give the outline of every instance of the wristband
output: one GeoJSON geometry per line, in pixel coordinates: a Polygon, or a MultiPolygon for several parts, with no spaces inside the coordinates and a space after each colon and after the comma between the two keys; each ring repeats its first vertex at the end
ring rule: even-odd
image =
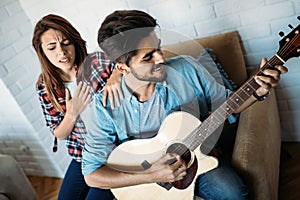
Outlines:
{"type": "Polygon", "coordinates": [[[266,98],[270,95],[270,91],[267,92],[267,93],[261,96],[260,96],[255,92],[254,91],[253,95],[258,101],[262,101],[266,99],[268,99],[266,98]]]}

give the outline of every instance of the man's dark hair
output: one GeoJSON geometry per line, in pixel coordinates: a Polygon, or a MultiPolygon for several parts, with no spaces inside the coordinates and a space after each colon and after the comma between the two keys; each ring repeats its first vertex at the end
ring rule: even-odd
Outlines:
{"type": "Polygon", "coordinates": [[[116,11],[106,17],[98,31],[98,44],[113,62],[126,63],[128,66],[131,59],[137,52],[136,50],[140,40],[148,36],[154,29],[157,25],[156,20],[148,14],[142,11],[136,10],[119,10],[121,11],[116,11]]]}

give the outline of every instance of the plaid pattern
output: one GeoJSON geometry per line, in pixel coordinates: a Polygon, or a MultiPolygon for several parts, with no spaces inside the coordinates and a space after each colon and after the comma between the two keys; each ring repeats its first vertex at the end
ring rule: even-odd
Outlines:
{"type": "MultiPolygon", "coordinates": [[[[91,87],[93,88],[93,94],[101,91],[105,85],[112,72],[114,65],[110,62],[105,54],[100,52],[96,52],[89,55],[87,61],[84,66],[87,67],[91,67],[91,74],[89,78],[91,87]]],[[[56,109],[50,100],[48,94],[47,94],[45,85],[43,80],[40,80],[36,87],[39,98],[46,123],[46,125],[50,130],[53,135],[54,129],[60,124],[64,117],[64,114],[56,109]]],[[[66,145],[69,153],[76,161],[80,162],[82,158],[82,150],[84,146],[84,142],[83,137],[87,132],[86,128],[80,116],[75,123],[74,127],[72,131],[66,139],[66,145]]],[[[64,98],[59,97],[58,100],[59,104],[62,106],[63,110],[66,110],[66,102],[64,98]]],[[[57,149],[57,140],[55,137],[53,151],[55,152],[57,149]]]]}
{"type": "Polygon", "coordinates": [[[88,55],[84,63],[84,67],[91,67],[91,70],[89,78],[88,76],[89,83],[93,90],[93,94],[100,92],[105,85],[107,81],[111,74],[114,67],[113,63],[108,59],[107,55],[101,52],[95,52],[93,53],[88,55]]]}

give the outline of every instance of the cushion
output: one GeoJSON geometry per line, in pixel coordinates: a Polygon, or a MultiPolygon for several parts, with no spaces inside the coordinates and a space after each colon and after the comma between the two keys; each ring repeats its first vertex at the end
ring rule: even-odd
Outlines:
{"type": "Polygon", "coordinates": [[[235,91],[237,88],[236,84],[230,79],[228,75],[225,71],[221,65],[217,60],[217,59],[216,55],[212,54],[213,50],[209,48],[204,48],[206,49],[202,50],[198,58],[197,59],[208,71],[216,80],[216,81],[225,86],[225,88],[232,90],[230,91],[235,91]]]}

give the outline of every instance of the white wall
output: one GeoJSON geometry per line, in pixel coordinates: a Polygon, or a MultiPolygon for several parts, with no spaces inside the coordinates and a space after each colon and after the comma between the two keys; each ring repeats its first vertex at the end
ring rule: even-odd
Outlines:
{"type": "MultiPolygon", "coordinates": [[[[162,29],[170,29],[192,38],[201,37],[234,30],[238,31],[242,39],[245,50],[245,57],[248,69],[259,64],[261,56],[269,58],[278,51],[279,31],[289,32],[288,23],[297,26],[299,22],[296,18],[300,10],[300,0],[171,0],[115,0],[111,1],[97,0],[66,0],[62,1],[52,0],[0,0],[0,77],[2,81],[0,92],[1,97],[0,114],[0,153],[12,154],[20,161],[28,173],[35,173],[32,166],[36,166],[36,174],[51,176],[62,176],[70,159],[65,150],[64,144],[60,143],[59,151],[53,155],[51,151],[53,139],[46,127],[34,87],[35,82],[40,71],[39,64],[31,44],[32,33],[34,25],[42,16],[51,13],[56,13],[68,19],[79,31],[87,41],[89,53],[97,49],[97,30],[106,15],[117,9],[140,9],[146,11],[157,18],[162,29]],[[28,160],[24,159],[27,155],[32,155],[28,160]],[[37,157],[34,161],[30,159],[37,157]],[[24,138],[24,134],[29,137],[24,138]],[[40,148],[41,144],[45,148],[40,148]]],[[[280,112],[283,140],[300,141],[300,80],[299,58],[289,60],[285,65],[290,69],[289,73],[283,76],[280,84],[276,89],[280,112]]],[[[177,38],[169,39],[166,43],[175,42],[177,38]]]]}

